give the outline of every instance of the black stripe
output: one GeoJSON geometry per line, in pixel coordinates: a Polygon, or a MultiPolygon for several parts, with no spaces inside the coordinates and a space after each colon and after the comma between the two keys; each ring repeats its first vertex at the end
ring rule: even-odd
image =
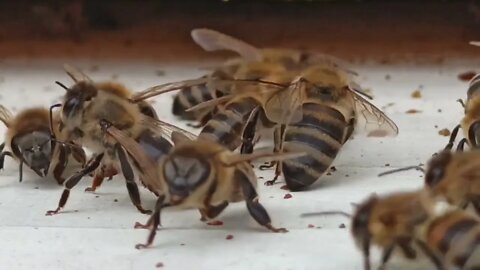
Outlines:
{"type": "Polygon", "coordinates": [[[232,132],[232,130],[226,131],[218,129],[216,129],[211,126],[207,124],[202,130],[199,135],[200,136],[203,134],[210,134],[214,137],[216,142],[232,150],[234,150],[230,148],[235,148],[239,146],[232,145],[238,138],[237,134],[236,132],[232,132]]]}
{"type": "Polygon", "coordinates": [[[346,122],[345,118],[343,114],[337,110],[328,106],[312,103],[308,103],[303,105],[303,110],[306,111],[311,111],[316,112],[325,113],[334,118],[346,123],[346,122]]]}
{"type": "Polygon", "coordinates": [[[228,117],[226,114],[222,113],[217,113],[213,118],[213,119],[226,124],[227,125],[235,132],[241,132],[243,126],[242,122],[238,121],[234,118],[232,117],[228,117]]]}
{"type": "Polygon", "coordinates": [[[168,153],[172,147],[172,144],[166,139],[160,136],[154,134],[150,131],[146,130],[136,140],[144,150],[148,157],[156,161],[160,159],[160,158],[168,153]]]}
{"type": "MultiPolygon", "coordinates": [[[[286,182],[288,187],[293,190],[298,190],[310,185],[314,183],[320,177],[313,176],[307,173],[303,168],[292,165],[288,165],[290,160],[283,161],[282,170],[286,182]]],[[[323,174],[328,168],[330,164],[325,164],[311,156],[304,156],[291,160],[300,163],[306,166],[319,173],[319,175],[323,174]]]]}
{"type": "Polygon", "coordinates": [[[248,99],[242,102],[237,102],[229,104],[226,108],[228,109],[236,112],[243,116],[247,115],[258,105],[253,101],[248,99]]]}
{"type": "Polygon", "coordinates": [[[341,144],[343,143],[344,132],[345,128],[344,127],[340,127],[337,125],[333,124],[327,120],[322,120],[316,117],[309,115],[303,115],[303,119],[299,122],[294,124],[293,126],[300,127],[308,127],[313,128],[329,136],[333,139],[337,141],[341,144]]]}
{"type": "Polygon", "coordinates": [[[305,134],[291,130],[290,133],[287,129],[287,133],[285,137],[285,141],[288,142],[298,142],[309,146],[323,153],[327,156],[331,158],[335,158],[338,152],[339,148],[336,148],[332,146],[326,142],[320,139],[308,134],[305,134]]]}
{"type": "Polygon", "coordinates": [[[480,76],[473,81],[471,83],[468,89],[467,93],[467,97],[470,98],[480,90],[480,76]]]}
{"type": "Polygon", "coordinates": [[[448,228],[444,236],[438,244],[438,249],[444,254],[446,254],[452,242],[455,237],[456,236],[460,234],[464,234],[468,232],[473,228],[479,224],[476,220],[470,219],[463,219],[454,224],[448,228]]]}

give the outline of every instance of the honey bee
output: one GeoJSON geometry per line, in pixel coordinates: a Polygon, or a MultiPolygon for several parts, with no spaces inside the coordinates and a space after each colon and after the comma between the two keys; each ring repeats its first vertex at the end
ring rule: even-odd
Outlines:
{"type": "Polygon", "coordinates": [[[381,263],[379,269],[385,269],[386,265],[390,259],[395,249],[399,249],[407,259],[417,259],[417,252],[422,251],[438,270],[453,269],[449,267],[453,265],[459,269],[463,269],[469,259],[480,244],[478,240],[480,235],[480,224],[478,218],[470,215],[462,210],[454,208],[442,200],[437,200],[427,189],[417,191],[396,193],[380,197],[374,195],[358,205],[353,216],[340,211],[332,211],[303,214],[303,216],[334,214],[339,214],[352,218],[351,231],[356,244],[363,253],[365,270],[371,269],[370,254],[370,247],[374,245],[382,248],[381,263]]]}
{"type": "Polygon", "coordinates": [[[472,148],[476,148],[480,143],[480,74],[477,74],[470,82],[469,87],[467,93],[467,99],[465,103],[461,99],[457,100],[464,106],[465,114],[460,124],[455,127],[452,131],[449,141],[445,149],[448,150],[452,149],[460,128],[461,128],[464,134],[464,138],[461,139],[457,146],[457,151],[463,151],[465,144],[467,144],[472,148]]]}
{"type": "Polygon", "coordinates": [[[425,177],[425,185],[431,191],[433,195],[443,198],[449,203],[460,208],[465,208],[472,204],[478,215],[480,215],[480,150],[470,150],[472,151],[451,153],[450,151],[445,151],[441,152],[437,155],[432,157],[427,166],[425,177]]]}
{"type": "Polygon", "coordinates": [[[226,103],[222,108],[207,124],[200,133],[199,137],[212,139],[233,149],[237,148],[243,142],[242,149],[252,152],[255,133],[258,128],[256,122],[260,120],[260,127],[274,127],[274,144],[276,152],[288,152],[299,150],[308,154],[295,159],[290,159],[277,163],[275,178],[266,184],[273,184],[282,171],[287,185],[290,190],[300,190],[312,184],[321,177],[331,164],[342,146],[348,139],[356,128],[366,131],[369,137],[397,136],[398,129],[394,122],[376,107],[361,96],[365,94],[350,80],[348,74],[338,69],[323,65],[317,65],[307,69],[298,76],[283,73],[267,78],[268,81],[258,82],[261,86],[232,96],[230,100],[220,100],[226,103]]]}
{"type": "MultiPolygon", "coordinates": [[[[297,153],[284,154],[264,153],[258,153],[246,155],[236,154],[217,143],[200,140],[191,140],[182,133],[173,132],[172,136],[175,146],[169,153],[158,161],[157,169],[158,180],[156,184],[159,191],[159,196],[153,213],[145,225],[136,222],[135,228],[147,228],[151,230],[146,244],[139,244],[135,247],[139,249],[148,247],[153,243],[157,228],[160,223],[160,215],[163,208],[174,206],[186,208],[199,208],[201,215],[201,220],[205,221],[216,217],[228,206],[229,202],[246,201],[247,208],[251,216],[261,225],[274,232],[286,232],[286,229],[274,227],[268,214],[264,207],[259,203],[256,188],[257,179],[253,170],[248,161],[261,158],[267,158],[282,159],[302,155],[297,153]]],[[[113,136],[124,145],[128,145],[127,150],[134,155],[143,153],[130,138],[114,127],[105,126],[106,132],[113,136]]]]}
{"type": "Polygon", "coordinates": [[[74,140],[93,152],[93,157],[82,170],[69,177],[65,183],[65,187],[56,210],[48,211],[47,215],[57,214],[66,204],[71,189],[86,175],[102,167],[111,168],[120,168],[125,179],[128,192],[133,204],[141,213],[152,213],[142,207],[138,186],[135,181],[134,169],[140,174],[139,178],[143,185],[155,194],[157,192],[151,185],[156,181],[156,177],[148,172],[142,171],[145,161],[141,162],[135,158],[132,163],[128,160],[131,158],[125,151],[123,146],[110,137],[106,136],[101,124],[107,122],[121,130],[136,141],[151,160],[157,160],[168,152],[172,146],[169,135],[172,130],[178,130],[195,139],[194,135],[162,121],[149,117],[154,115],[154,110],[147,105],[140,102],[131,102],[131,94],[127,89],[111,84],[107,85],[97,84],[78,70],[68,65],[64,67],[69,75],[76,83],[70,88],[63,86],[66,91],[62,104],[60,129],[68,134],[70,140],[74,140]]]}
{"type": "Polygon", "coordinates": [[[62,184],[65,179],[62,175],[72,156],[82,166],[85,162],[85,153],[81,147],[72,143],[62,143],[56,140],[63,140],[64,134],[57,129],[53,130],[50,124],[51,121],[58,122],[58,116],[50,120],[49,110],[45,108],[41,107],[25,109],[14,116],[8,109],[0,105],[0,119],[5,125],[7,129],[5,141],[0,147],[0,169],[3,169],[5,156],[10,156],[19,162],[19,181],[22,182],[23,176],[23,163],[31,169],[40,177],[44,177],[51,172],[58,184],[62,184]],[[9,150],[4,151],[5,145],[9,150]]]}
{"type": "Polygon", "coordinates": [[[235,88],[227,86],[222,87],[214,83],[214,81],[236,79],[260,79],[280,70],[289,71],[299,71],[306,67],[318,62],[335,66],[345,65],[343,61],[334,57],[322,54],[304,51],[276,48],[267,48],[261,49],[231,36],[209,29],[194,29],[191,33],[193,39],[199,46],[208,51],[226,50],[236,52],[240,57],[229,60],[209,74],[200,78],[201,82],[195,85],[184,85],[174,99],[172,110],[173,114],[177,115],[186,120],[197,120],[200,122],[198,127],[202,126],[214,115],[213,108],[206,108],[193,112],[187,110],[196,105],[234,92],[235,88]]]}

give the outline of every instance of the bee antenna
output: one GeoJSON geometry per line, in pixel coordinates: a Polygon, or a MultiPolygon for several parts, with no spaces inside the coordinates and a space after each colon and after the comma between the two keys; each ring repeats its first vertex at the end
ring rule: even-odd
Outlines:
{"type": "Polygon", "coordinates": [[[50,129],[50,131],[52,138],[55,138],[55,135],[53,125],[53,109],[59,107],[60,107],[63,105],[59,103],[57,104],[53,104],[55,105],[50,106],[49,111],[50,129]]]}
{"type": "Polygon", "coordinates": [[[58,81],[55,81],[56,84],[63,88],[68,92],[69,90],[69,88],[67,87],[62,83],[58,81]]]}
{"type": "Polygon", "coordinates": [[[352,215],[342,211],[322,211],[320,212],[305,213],[301,214],[301,217],[307,217],[323,215],[341,215],[351,219],[352,215]]]}
{"type": "Polygon", "coordinates": [[[381,177],[390,174],[405,171],[413,169],[421,171],[424,173],[425,173],[425,169],[422,167],[418,165],[414,165],[416,166],[411,166],[395,169],[383,172],[379,174],[378,173],[378,177],[381,177]]]}

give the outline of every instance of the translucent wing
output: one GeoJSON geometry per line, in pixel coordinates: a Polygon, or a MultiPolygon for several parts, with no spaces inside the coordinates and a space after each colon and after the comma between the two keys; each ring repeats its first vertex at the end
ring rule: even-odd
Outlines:
{"type": "Polygon", "coordinates": [[[191,35],[194,41],[201,47],[205,50],[208,51],[226,50],[233,51],[237,53],[246,60],[253,61],[262,61],[262,55],[261,50],[243,41],[211,29],[201,28],[203,29],[195,29],[191,31],[191,35]]]}
{"type": "Polygon", "coordinates": [[[276,93],[272,94],[271,97],[267,99],[264,105],[264,109],[266,117],[271,121],[275,123],[284,124],[295,123],[301,121],[303,117],[302,105],[304,101],[305,90],[306,84],[302,81],[298,81],[282,89],[277,88],[276,93]]]}
{"type": "Polygon", "coordinates": [[[379,109],[354,91],[350,91],[353,97],[355,111],[357,116],[356,123],[357,127],[358,127],[364,131],[366,131],[368,137],[375,137],[396,136],[398,133],[398,128],[394,122],[379,109]]]}
{"type": "Polygon", "coordinates": [[[195,140],[197,137],[196,135],[190,132],[176,126],[160,120],[154,119],[150,117],[142,115],[140,121],[142,126],[146,127],[166,139],[173,143],[172,138],[172,134],[173,132],[177,132],[182,134],[187,138],[191,140],[195,140]]]}
{"type": "Polygon", "coordinates": [[[6,108],[4,106],[0,105],[0,121],[4,123],[6,127],[10,127],[11,123],[12,119],[13,121],[13,116],[11,112],[6,108]]]}
{"type": "Polygon", "coordinates": [[[144,150],[133,138],[129,136],[123,131],[118,129],[113,126],[109,126],[106,130],[107,133],[115,139],[118,143],[122,145],[133,159],[134,159],[142,173],[142,179],[148,187],[154,187],[154,189],[159,189],[159,185],[155,183],[157,183],[158,179],[156,165],[154,161],[148,157],[144,150]]]}
{"type": "Polygon", "coordinates": [[[151,87],[145,90],[133,94],[131,100],[135,103],[161,94],[186,88],[198,85],[205,84],[209,84],[212,82],[212,78],[208,77],[197,78],[199,79],[186,80],[178,82],[168,83],[151,87]]]}
{"type": "Polygon", "coordinates": [[[64,69],[66,72],[72,79],[75,83],[83,81],[90,82],[92,82],[92,80],[85,74],[77,68],[72,66],[68,64],[64,64],[64,69]]]}

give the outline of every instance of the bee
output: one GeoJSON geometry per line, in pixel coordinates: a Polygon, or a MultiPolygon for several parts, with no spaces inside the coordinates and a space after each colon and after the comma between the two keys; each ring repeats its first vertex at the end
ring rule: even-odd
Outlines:
{"type": "Polygon", "coordinates": [[[267,76],[268,74],[277,72],[281,70],[298,72],[304,68],[318,62],[335,66],[345,65],[341,60],[331,56],[311,52],[287,49],[275,48],[267,48],[261,49],[257,48],[252,45],[231,36],[209,29],[194,29],[191,33],[193,40],[201,47],[207,51],[227,50],[235,52],[241,57],[229,60],[209,74],[199,79],[204,81],[196,85],[191,86],[187,84],[181,89],[174,99],[172,110],[173,114],[187,120],[199,120],[199,127],[203,126],[212,116],[214,112],[213,108],[206,108],[193,112],[187,110],[198,104],[235,92],[235,89],[227,85],[222,87],[214,82],[219,80],[242,79],[260,79],[267,76]]]}
{"type": "Polygon", "coordinates": [[[480,150],[471,150],[466,152],[460,152],[452,153],[449,151],[443,151],[432,157],[428,163],[425,175],[425,186],[431,191],[433,195],[443,198],[449,203],[459,208],[465,208],[472,205],[480,217],[480,150]]]}
{"type": "Polygon", "coordinates": [[[0,105],[0,119],[7,128],[7,130],[4,143],[0,145],[0,168],[3,169],[5,156],[10,156],[19,162],[19,181],[22,182],[23,178],[23,165],[25,164],[39,176],[44,177],[51,172],[58,184],[62,184],[65,179],[62,175],[68,164],[71,156],[82,166],[85,162],[86,158],[83,149],[79,146],[72,143],[61,143],[55,139],[63,140],[65,134],[56,129],[54,130],[50,124],[52,122],[58,122],[58,116],[52,119],[48,109],[40,107],[25,109],[14,116],[8,109],[0,105]],[[4,151],[5,145],[9,150],[4,151]]]}
{"type": "Polygon", "coordinates": [[[436,199],[428,190],[419,190],[419,191],[395,193],[381,197],[374,195],[358,205],[353,216],[340,211],[332,211],[302,214],[306,216],[332,214],[339,214],[352,218],[351,231],[356,244],[363,253],[365,270],[371,269],[370,254],[370,247],[374,245],[382,248],[381,263],[379,269],[385,269],[386,265],[390,259],[395,249],[399,249],[407,259],[416,259],[419,250],[440,270],[453,269],[445,266],[455,265],[459,270],[463,268],[479,244],[480,228],[478,218],[470,215],[462,210],[454,208],[444,201],[436,199]]]}
{"type": "MultiPolygon", "coordinates": [[[[199,208],[201,215],[201,220],[205,221],[216,217],[228,206],[229,202],[246,201],[247,208],[251,216],[261,225],[274,232],[286,232],[286,229],[274,227],[268,214],[264,207],[260,204],[256,190],[257,179],[253,170],[248,161],[263,158],[283,159],[302,155],[298,153],[283,154],[265,153],[257,153],[248,155],[236,154],[217,143],[200,140],[191,140],[183,134],[175,131],[172,134],[172,139],[175,145],[168,154],[160,159],[156,167],[158,180],[155,185],[159,191],[159,196],[153,213],[145,225],[136,222],[135,228],[149,228],[150,232],[147,243],[136,245],[138,249],[149,247],[153,242],[160,219],[161,210],[167,207],[176,206],[186,208],[199,208]]],[[[128,146],[126,151],[131,151],[132,155],[142,155],[142,152],[133,140],[111,125],[106,124],[104,127],[107,133],[114,137],[124,145],[128,146]]]]}
{"type": "Polygon", "coordinates": [[[478,269],[480,266],[479,258],[480,246],[480,220],[476,217],[469,214],[461,210],[447,211],[440,215],[435,216],[425,227],[422,233],[425,243],[429,250],[433,251],[433,255],[441,260],[442,268],[438,269],[478,269]]]}
{"type": "Polygon", "coordinates": [[[147,115],[154,116],[154,110],[147,105],[131,101],[132,94],[126,89],[112,84],[106,85],[98,85],[78,70],[68,65],[64,68],[75,83],[72,87],[67,87],[59,83],[66,91],[61,107],[61,118],[60,129],[68,134],[69,138],[77,142],[93,152],[93,157],[82,170],[69,177],[65,183],[65,187],[56,210],[48,211],[47,215],[57,214],[66,204],[71,190],[84,176],[102,167],[111,168],[119,168],[126,180],[127,189],[131,200],[135,207],[142,213],[152,213],[142,206],[138,187],[135,181],[135,170],[140,174],[139,178],[143,185],[155,194],[156,190],[151,186],[156,180],[154,175],[142,170],[145,161],[141,162],[136,159],[130,162],[131,157],[126,153],[123,146],[109,136],[105,136],[101,123],[107,122],[121,130],[136,141],[151,160],[157,160],[168,152],[172,146],[168,138],[170,130],[178,130],[195,139],[194,135],[162,121],[153,118],[147,115]]]}
{"type": "MultiPolygon", "coordinates": [[[[398,132],[398,126],[380,110],[360,95],[365,95],[357,85],[351,81],[348,75],[341,70],[323,65],[317,65],[307,69],[298,76],[283,73],[274,75],[261,82],[256,82],[260,87],[231,96],[230,100],[218,98],[218,102],[224,102],[222,109],[210,120],[200,133],[199,137],[215,140],[233,150],[243,143],[242,149],[247,152],[252,151],[255,134],[259,128],[268,127],[274,127],[274,149],[278,152],[289,152],[299,150],[308,154],[294,159],[290,159],[277,163],[275,178],[266,184],[273,184],[282,171],[288,188],[294,191],[304,189],[321,177],[331,164],[342,146],[357,128],[366,131],[368,137],[396,136],[398,132]]],[[[274,164],[260,168],[272,167],[274,164]]]]}
{"type": "Polygon", "coordinates": [[[469,85],[466,102],[460,99],[458,101],[463,105],[465,114],[460,124],[455,127],[452,131],[449,141],[445,148],[447,150],[451,150],[453,147],[456,138],[460,129],[462,129],[464,136],[459,142],[457,146],[457,151],[463,151],[465,144],[467,144],[472,148],[476,148],[480,143],[480,74],[478,74],[470,81],[469,85]]]}

